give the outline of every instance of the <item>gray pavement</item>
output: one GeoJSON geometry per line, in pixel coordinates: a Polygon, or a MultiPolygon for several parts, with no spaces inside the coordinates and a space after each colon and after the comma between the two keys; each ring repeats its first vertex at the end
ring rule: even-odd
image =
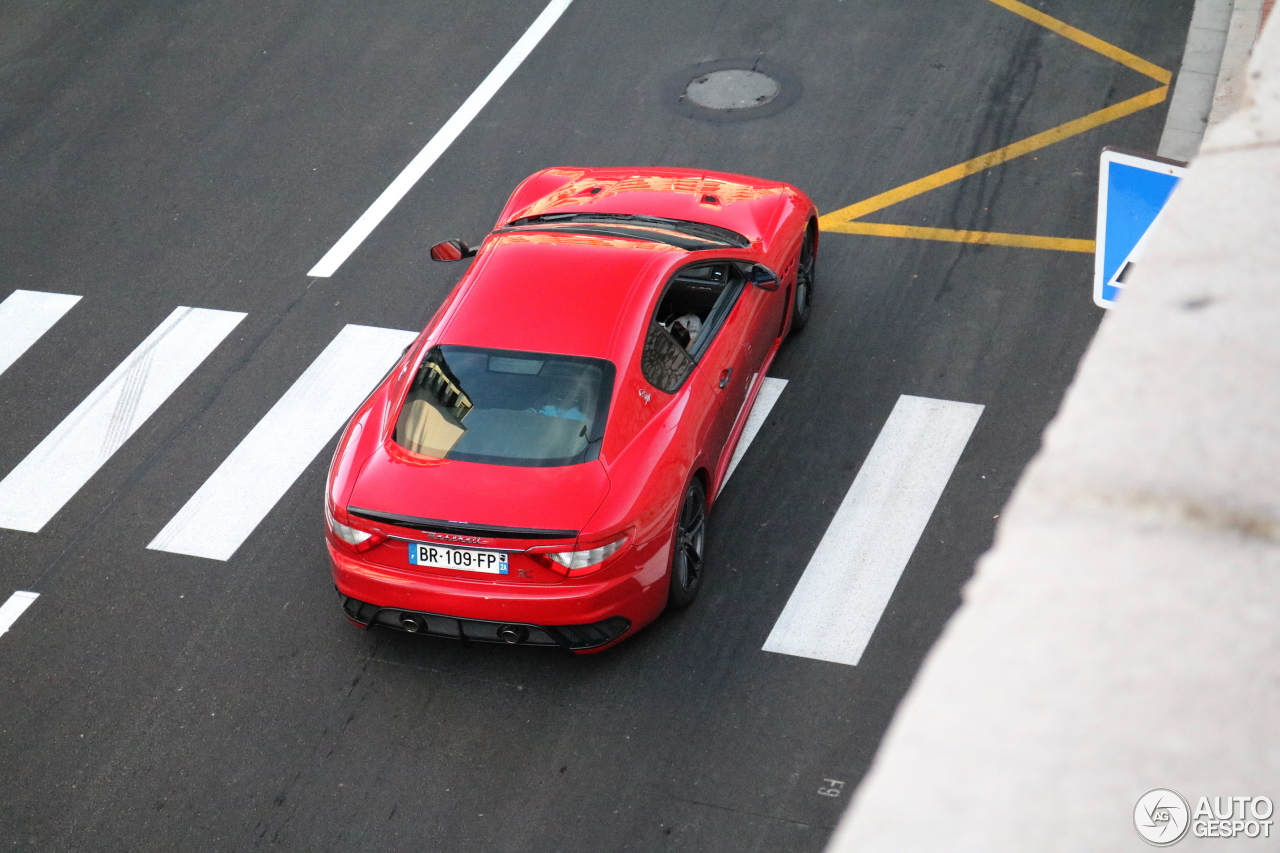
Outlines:
{"type": "MultiPolygon", "coordinates": [[[[425,248],[439,238],[479,239],[516,181],[544,166],[651,164],[714,168],[795,182],[828,212],[1144,92],[1151,81],[989,2],[884,2],[575,3],[476,120],[331,279],[304,275],[449,116],[543,8],[540,2],[386,3],[20,2],[0,4],[0,298],[21,287],[85,297],[0,377],[0,475],[9,472],[177,305],[247,312],[245,320],[38,534],[0,529],[0,599],[17,589],[41,594],[0,641],[0,850],[116,850],[822,850],[849,796],[820,795],[836,779],[850,792],[865,773],[894,711],[947,619],[1100,320],[1091,300],[1089,254],[824,233],[818,299],[809,329],[785,345],[771,373],[790,382],[713,512],[709,575],[700,600],[607,654],[581,660],[532,650],[470,646],[350,627],[339,615],[321,543],[320,497],[329,448],[318,457],[229,562],[145,550],[145,546],[346,323],[420,329],[456,279],[458,268],[428,262],[425,248]],[[857,667],[763,652],[762,645],[900,394],[984,404],[986,409],[857,667]],[[760,120],[725,123],[689,117],[669,97],[670,80],[704,62],[761,57],[803,84],[796,102],[760,120]]],[[[1155,149],[1165,119],[1162,104],[879,212],[870,221],[1091,239],[1099,148],[1155,149]]],[[[1192,9],[1183,0],[1052,0],[1037,7],[1176,73],[1192,9]]]]}

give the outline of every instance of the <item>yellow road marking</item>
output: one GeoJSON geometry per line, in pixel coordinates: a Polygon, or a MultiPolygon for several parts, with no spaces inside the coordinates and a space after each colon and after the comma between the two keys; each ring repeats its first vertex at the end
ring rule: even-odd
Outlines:
{"type": "Polygon", "coordinates": [[[826,227],[825,230],[844,233],[889,237],[970,243],[1078,252],[1093,254],[1096,248],[1094,240],[1049,237],[1006,233],[958,230],[859,222],[842,222],[826,227]]]}
{"type": "Polygon", "coordinates": [[[859,218],[884,208],[1061,141],[1162,102],[1167,95],[1168,87],[1163,86],[1140,95],[949,168],[940,171],[871,198],[824,215],[819,220],[821,229],[830,230],[836,223],[859,218]]]}
{"type": "Polygon", "coordinates": [[[1017,0],[989,0],[989,1],[1025,18],[1157,81],[1166,85],[1171,83],[1173,75],[1169,71],[1054,18],[1017,0]]]}
{"type": "Polygon", "coordinates": [[[1172,75],[1164,69],[1016,0],[987,0],[1159,82],[1161,86],[1143,94],[922,178],[820,217],[819,225],[822,230],[843,233],[1083,252],[1094,252],[1094,241],[1065,238],[857,222],[853,221],[908,199],[1161,103],[1167,98],[1172,75]]]}

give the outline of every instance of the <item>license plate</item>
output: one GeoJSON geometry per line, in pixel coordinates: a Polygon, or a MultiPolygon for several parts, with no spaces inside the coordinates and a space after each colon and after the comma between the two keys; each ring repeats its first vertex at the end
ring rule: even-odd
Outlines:
{"type": "Polygon", "coordinates": [[[508,571],[508,554],[501,552],[451,547],[425,543],[408,543],[409,562],[413,565],[506,575],[508,571]]]}

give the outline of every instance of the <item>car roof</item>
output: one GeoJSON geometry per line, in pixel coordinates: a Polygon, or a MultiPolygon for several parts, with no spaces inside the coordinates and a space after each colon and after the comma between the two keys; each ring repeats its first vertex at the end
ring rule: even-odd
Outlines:
{"type": "Polygon", "coordinates": [[[649,303],[674,269],[693,259],[688,252],[662,243],[624,238],[532,232],[490,234],[464,282],[437,339],[438,343],[605,358],[621,365],[628,359],[648,318],[649,303]]]}

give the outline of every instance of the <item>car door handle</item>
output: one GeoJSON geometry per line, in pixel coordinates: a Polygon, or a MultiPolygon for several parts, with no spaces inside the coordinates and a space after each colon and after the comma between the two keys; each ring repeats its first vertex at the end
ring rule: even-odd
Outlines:
{"type": "Polygon", "coordinates": [[[724,389],[729,383],[733,372],[733,368],[725,368],[721,373],[719,379],[719,388],[724,389]]]}

